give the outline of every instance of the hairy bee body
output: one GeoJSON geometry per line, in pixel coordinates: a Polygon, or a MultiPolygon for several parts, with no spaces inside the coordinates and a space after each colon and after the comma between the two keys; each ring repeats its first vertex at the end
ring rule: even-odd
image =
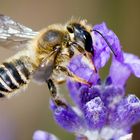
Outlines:
{"type": "Polygon", "coordinates": [[[68,62],[69,58],[70,60],[69,48],[66,46],[69,40],[68,39],[68,33],[67,35],[63,28],[63,31],[61,25],[53,25],[49,27],[42,30],[34,39],[29,42],[25,49],[21,51],[14,56],[10,58],[6,61],[1,64],[3,65],[0,65],[0,97],[10,97],[12,96],[24,87],[27,86],[31,78],[35,79],[38,82],[45,82],[49,77],[53,78],[54,76],[57,80],[57,74],[59,75],[60,74],[56,68],[59,65],[66,65],[63,63],[68,62]]]}

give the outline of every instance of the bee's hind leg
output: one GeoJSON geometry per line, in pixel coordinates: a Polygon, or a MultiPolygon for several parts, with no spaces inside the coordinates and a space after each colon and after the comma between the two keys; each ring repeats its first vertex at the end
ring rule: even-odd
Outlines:
{"type": "Polygon", "coordinates": [[[56,86],[55,85],[53,81],[51,80],[53,79],[48,79],[46,82],[50,91],[52,99],[55,103],[57,106],[66,106],[64,107],[68,106],[62,101],[58,95],[56,86]]]}

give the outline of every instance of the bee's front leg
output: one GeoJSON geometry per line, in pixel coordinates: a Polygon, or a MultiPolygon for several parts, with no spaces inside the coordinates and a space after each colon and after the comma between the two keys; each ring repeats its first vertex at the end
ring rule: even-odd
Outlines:
{"type": "Polygon", "coordinates": [[[50,91],[52,99],[55,103],[57,106],[66,106],[64,107],[68,106],[62,101],[58,95],[56,86],[55,85],[53,81],[51,80],[53,79],[48,79],[46,82],[50,91]]]}
{"type": "Polygon", "coordinates": [[[81,83],[90,85],[90,83],[84,79],[79,77],[76,75],[71,71],[67,68],[63,66],[57,66],[56,69],[59,70],[69,77],[73,79],[74,81],[79,82],[81,83]]]}

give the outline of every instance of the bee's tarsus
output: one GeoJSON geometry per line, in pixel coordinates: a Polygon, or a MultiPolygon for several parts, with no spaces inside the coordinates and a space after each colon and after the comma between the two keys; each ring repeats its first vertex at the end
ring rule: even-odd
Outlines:
{"type": "Polygon", "coordinates": [[[57,106],[66,106],[64,107],[68,106],[62,101],[58,95],[56,86],[55,85],[53,81],[51,80],[53,79],[48,79],[46,82],[50,91],[52,99],[55,103],[57,106]]]}
{"type": "Polygon", "coordinates": [[[60,106],[67,107],[66,102],[65,104],[62,100],[58,99],[54,99],[55,104],[58,106],[60,106]]]}

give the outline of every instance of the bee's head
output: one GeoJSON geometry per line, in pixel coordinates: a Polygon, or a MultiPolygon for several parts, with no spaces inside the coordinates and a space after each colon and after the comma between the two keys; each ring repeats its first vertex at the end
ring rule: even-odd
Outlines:
{"type": "Polygon", "coordinates": [[[72,43],[72,46],[74,43],[74,45],[78,51],[85,55],[89,63],[87,63],[92,65],[90,65],[96,72],[96,69],[94,65],[94,62],[92,61],[92,57],[94,53],[93,43],[91,33],[92,31],[90,26],[86,24],[85,20],[81,20],[83,21],[75,22],[69,22],[66,27],[71,39],[72,43]]]}
{"type": "Polygon", "coordinates": [[[69,35],[70,33],[72,37],[72,41],[77,43],[80,44],[82,43],[83,48],[85,51],[93,54],[94,50],[93,49],[93,44],[91,34],[90,30],[89,32],[88,29],[87,30],[86,25],[82,24],[80,23],[82,22],[71,22],[73,23],[68,23],[66,27],[69,33],[69,35]]]}
{"type": "MultiPolygon", "coordinates": [[[[117,56],[115,51],[111,44],[110,44],[105,36],[99,31],[95,29],[91,29],[93,28],[89,25],[87,25],[85,20],[81,20],[83,21],[75,22],[69,22],[66,27],[69,34],[70,34],[73,45],[74,43],[77,44],[77,49],[82,50],[81,52],[84,52],[86,57],[92,61],[92,57],[94,54],[93,42],[91,34],[93,31],[100,35],[104,40],[115,56],[117,56]],[[78,46],[79,44],[79,48],[78,46]]],[[[94,68],[95,70],[95,65],[94,68]]]]}

